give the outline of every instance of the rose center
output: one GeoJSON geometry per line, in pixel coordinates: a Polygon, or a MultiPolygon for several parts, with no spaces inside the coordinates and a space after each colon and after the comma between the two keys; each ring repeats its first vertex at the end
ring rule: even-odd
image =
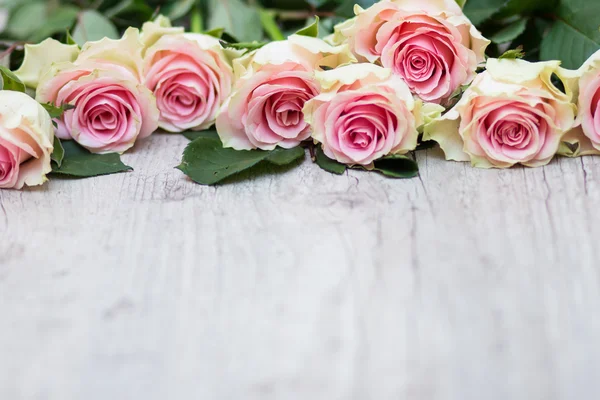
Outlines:
{"type": "Polygon", "coordinates": [[[300,121],[301,114],[299,111],[295,110],[286,110],[277,114],[277,119],[279,124],[288,127],[297,125],[300,121]]]}
{"type": "Polygon", "coordinates": [[[191,92],[189,88],[177,84],[176,86],[169,94],[170,109],[180,116],[188,116],[194,114],[204,103],[204,99],[196,94],[191,92]]]}
{"type": "Polygon", "coordinates": [[[350,135],[352,143],[357,147],[361,148],[365,148],[369,146],[372,140],[372,139],[366,131],[353,131],[350,135]]]}
{"type": "Polygon", "coordinates": [[[507,122],[502,122],[495,132],[495,139],[497,143],[513,147],[517,147],[525,141],[526,141],[529,135],[529,129],[521,124],[513,121],[505,121],[507,122]]]}

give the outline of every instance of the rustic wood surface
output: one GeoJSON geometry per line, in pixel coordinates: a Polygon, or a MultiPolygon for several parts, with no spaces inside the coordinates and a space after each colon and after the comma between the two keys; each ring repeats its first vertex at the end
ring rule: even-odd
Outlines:
{"type": "Polygon", "coordinates": [[[545,168],[486,171],[443,161],[439,149],[420,152],[421,178],[404,181],[390,180],[371,173],[353,172],[340,177],[323,172],[307,161],[298,168],[271,176],[266,169],[257,177],[211,188],[195,185],[174,168],[187,141],[182,136],[156,135],[123,157],[135,172],[85,180],[55,179],[43,188],[0,192],[0,400],[162,400],[166,399],[381,400],[509,400],[598,399],[600,388],[600,158],[560,159],[545,168]]]}

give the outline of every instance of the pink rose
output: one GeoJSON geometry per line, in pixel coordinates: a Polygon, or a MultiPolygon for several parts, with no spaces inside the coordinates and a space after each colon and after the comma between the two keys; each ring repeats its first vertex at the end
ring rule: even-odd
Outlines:
{"type": "Polygon", "coordinates": [[[437,141],[445,153],[447,159],[459,161],[471,161],[473,166],[485,168],[507,168],[519,163],[531,167],[547,165],[556,154],[563,137],[574,125],[575,111],[570,94],[565,94],[556,88],[551,81],[552,74],[561,75],[560,62],[531,63],[521,60],[501,60],[489,59],[487,65],[487,71],[479,75],[456,106],[441,118],[426,126],[425,131],[425,140],[431,139],[437,141]]]}
{"type": "Polygon", "coordinates": [[[54,129],[50,116],[42,106],[24,93],[4,90],[0,92],[0,188],[10,188],[21,189],[24,185],[33,186],[42,184],[47,180],[46,176],[51,170],[51,160],[50,156],[53,150],[54,129]]]}
{"type": "Polygon", "coordinates": [[[579,70],[575,71],[563,70],[563,74],[567,76],[567,88],[573,91],[578,98],[578,112],[576,126],[572,131],[567,134],[563,140],[564,144],[561,149],[559,154],[569,156],[578,156],[594,154],[600,154],[600,50],[590,57],[579,70]]]}
{"type": "Polygon", "coordinates": [[[37,100],[43,103],[51,103],[57,105],[69,104],[76,107],[64,113],[63,117],[58,123],[57,136],[62,139],[73,139],[93,153],[124,152],[132,147],[137,139],[147,137],[158,128],[158,112],[155,99],[150,90],[145,87],[141,81],[142,59],[142,46],[137,30],[129,29],[121,40],[106,39],[86,44],[75,61],[53,64],[41,78],[37,88],[37,100]]]}
{"type": "Polygon", "coordinates": [[[147,50],[145,57],[145,68],[146,86],[154,92],[160,112],[159,127],[171,132],[180,132],[188,130],[205,130],[214,124],[217,113],[225,100],[231,94],[233,79],[233,71],[218,40],[210,36],[198,34],[173,34],[162,36],[154,45],[147,50]]]}
{"type": "Polygon", "coordinates": [[[471,82],[475,77],[478,64],[484,61],[485,49],[490,42],[484,38],[464,15],[455,0],[438,0],[426,1],[404,0],[384,0],[365,10],[357,6],[355,19],[341,25],[337,29],[337,38],[344,37],[348,40],[350,47],[360,60],[379,64],[391,69],[405,80],[413,93],[428,102],[440,103],[447,99],[460,87],[471,82]]]}
{"type": "Polygon", "coordinates": [[[304,110],[307,120],[313,128],[313,138],[322,144],[325,155],[342,163],[353,165],[357,164],[368,166],[374,161],[391,154],[404,154],[416,148],[418,136],[417,123],[413,113],[416,109],[414,100],[408,87],[399,77],[392,75],[392,71],[372,64],[355,64],[329,71],[318,73],[317,76],[325,92],[308,102],[304,110]]]}
{"type": "Polygon", "coordinates": [[[291,36],[288,41],[273,42],[253,53],[234,62],[235,73],[238,78],[232,94],[223,107],[217,118],[216,126],[224,146],[240,150],[258,149],[271,150],[278,146],[292,149],[311,136],[310,127],[304,120],[302,110],[305,104],[319,93],[319,85],[314,76],[314,71],[322,66],[333,67],[353,59],[345,47],[333,47],[318,39],[300,36],[291,36]]]}

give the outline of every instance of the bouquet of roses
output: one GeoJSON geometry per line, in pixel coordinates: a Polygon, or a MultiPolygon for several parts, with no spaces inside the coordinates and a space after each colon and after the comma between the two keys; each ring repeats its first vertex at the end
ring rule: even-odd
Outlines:
{"type": "Polygon", "coordinates": [[[448,160],[468,161],[477,168],[506,168],[519,164],[531,167],[546,165],[557,155],[572,157],[600,153],[600,51],[578,70],[562,69],[560,61],[530,62],[521,59],[520,51],[508,51],[498,58],[485,58],[489,42],[474,26],[455,0],[419,2],[412,0],[383,0],[366,9],[355,6],[355,17],[336,25],[332,35],[319,39],[319,20],[282,41],[237,43],[222,30],[187,34],[183,28],[172,27],[169,18],[160,16],[139,29],[128,28],[121,38],[86,42],[81,48],[72,42],[64,44],[52,39],[26,46],[23,65],[13,73],[5,68],[0,69],[4,89],[0,93],[0,188],[13,188],[44,183],[49,172],[84,177],[128,170],[118,156],[158,130],[186,135],[191,141],[178,168],[198,183],[211,185],[258,164],[297,165],[307,152],[322,169],[338,175],[353,167],[401,179],[419,174],[413,153],[430,141],[438,143],[448,160]]]}

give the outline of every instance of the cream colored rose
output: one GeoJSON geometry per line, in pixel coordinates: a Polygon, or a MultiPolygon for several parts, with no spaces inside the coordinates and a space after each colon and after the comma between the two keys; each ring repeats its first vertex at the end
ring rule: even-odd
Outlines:
{"type": "Polygon", "coordinates": [[[219,110],[232,91],[234,77],[232,68],[219,41],[211,36],[199,34],[166,34],[159,39],[146,51],[144,72],[146,86],[155,94],[160,114],[159,126],[170,132],[180,132],[188,130],[205,130],[214,124],[219,110]]]}
{"type": "Polygon", "coordinates": [[[408,87],[402,79],[392,74],[391,70],[367,63],[350,65],[323,72],[318,72],[316,76],[324,92],[307,103],[304,109],[305,117],[313,131],[312,136],[315,141],[321,143],[325,154],[330,158],[349,165],[370,165],[375,161],[390,154],[404,154],[416,148],[418,136],[417,126],[421,117],[415,117],[414,112],[419,112],[422,108],[416,104],[408,87]]]}
{"type": "Polygon", "coordinates": [[[229,147],[239,150],[257,149],[271,150],[278,146],[286,148],[293,148],[310,137],[310,128],[304,120],[302,110],[306,102],[319,94],[319,84],[315,78],[314,72],[323,68],[334,68],[339,65],[354,61],[346,46],[332,46],[319,39],[297,35],[293,35],[286,41],[273,42],[250,54],[234,61],[234,72],[237,79],[233,93],[223,106],[216,120],[217,130],[225,147],[229,147]]]}
{"type": "Polygon", "coordinates": [[[10,188],[21,189],[24,185],[31,186],[41,185],[47,180],[46,176],[51,170],[51,154],[53,150],[54,128],[48,112],[36,101],[23,93],[3,90],[0,94],[0,188],[10,188]]]}
{"type": "Polygon", "coordinates": [[[490,59],[487,63],[487,71],[479,75],[456,106],[443,116],[425,127],[425,139],[438,141],[448,160],[471,161],[473,166],[485,168],[504,168],[519,164],[532,167],[548,164],[557,153],[563,136],[573,127],[575,118],[575,107],[572,103],[572,93],[568,89],[566,95],[551,83],[553,74],[561,76],[560,61],[532,63],[521,60],[502,60],[490,59]]]}
{"type": "Polygon", "coordinates": [[[477,66],[485,60],[485,49],[490,42],[484,38],[464,15],[455,0],[430,0],[426,1],[404,0],[383,0],[365,10],[358,6],[354,9],[357,17],[338,26],[334,35],[328,39],[336,44],[347,42],[360,61],[366,61],[379,64],[390,69],[405,80],[412,92],[425,101],[439,103],[444,102],[461,86],[471,82],[475,78],[477,66]]]}
{"type": "Polygon", "coordinates": [[[92,152],[97,153],[124,152],[132,147],[137,140],[149,136],[158,128],[158,120],[159,114],[153,94],[143,83],[143,74],[142,43],[137,29],[129,29],[121,40],[106,39],[87,43],[82,49],[75,61],[54,64],[42,76],[37,88],[36,99],[42,103],[51,103],[57,105],[70,104],[75,108],[67,111],[58,122],[57,136],[63,139],[72,139],[92,152]]]}
{"type": "Polygon", "coordinates": [[[579,70],[575,71],[563,70],[563,74],[567,77],[566,82],[568,87],[574,92],[578,107],[578,111],[576,127],[565,136],[559,154],[567,156],[579,156],[595,154],[600,154],[600,50],[590,57],[579,70]]]}

